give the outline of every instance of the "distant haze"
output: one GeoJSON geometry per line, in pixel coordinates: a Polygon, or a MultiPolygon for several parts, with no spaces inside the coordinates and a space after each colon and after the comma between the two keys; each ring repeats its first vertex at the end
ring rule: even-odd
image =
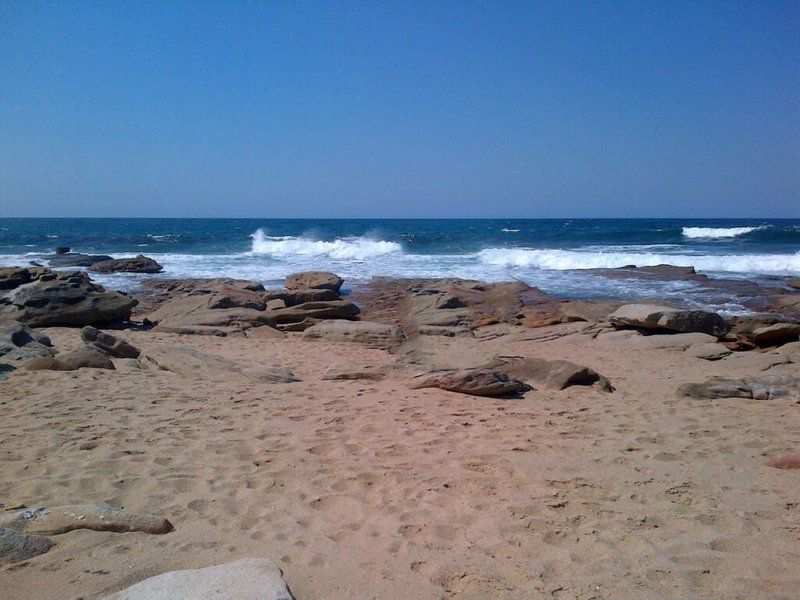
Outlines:
{"type": "Polygon", "coordinates": [[[47,2],[4,0],[0,5],[0,216],[297,217],[800,217],[800,2],[168,2],[47,2]]]}

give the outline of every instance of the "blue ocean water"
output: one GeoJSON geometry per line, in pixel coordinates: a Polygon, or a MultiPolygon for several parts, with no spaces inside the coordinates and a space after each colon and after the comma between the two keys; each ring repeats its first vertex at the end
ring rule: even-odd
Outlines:
{"type": "MultiPolygon", "coordinates": [[[[695,283],[618,281],[584,270],[661,264],[690,265],[713,277],[777,280],[779,276],[800,274],[800,219],[707,220],[683,219],[411,220],[163,219],[0,219],[0,264],[22,264],[41,259],[58,245],[72,246],[73,251],[128,256],[139,253],[152,256],[165,266],[164,277],[238,277],[258,280],[269,286],[278,286],[288,272],[307,269],[333,270],[345,277],[350,287],[377,275],[474,278],[491,281],[519,279],[560,296],[586,298],[609,297],[680,297],[701,304],[710,302],[695,283]]],[[[134,288],[143,275],[97,276],[103,284],[122,289],[134,288]]]]}

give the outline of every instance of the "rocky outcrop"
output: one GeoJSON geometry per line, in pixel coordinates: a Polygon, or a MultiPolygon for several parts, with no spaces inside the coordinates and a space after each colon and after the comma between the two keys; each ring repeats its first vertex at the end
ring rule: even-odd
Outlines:
{"type": "Polygon", "coordinates": [[[345,300],[335,300],[337,301],[309,302],[281,309],[265,311],[265,322],[273,326],[281,324],[294,323],[299,323],[307,319],[328,319],[353,320],[357,318],[361,310],[353,303],[345,300]]]}
{"type": "Polygon", "coordinates": [[[286,277],[284,287],[288,290],[297,290],[326,289],[338,293],[344,281],[340,276],[330,272],[312,271],[291,274],[286,277]]]}
{"type": "Polygon", "coordinates": [[[730,324],[717,313],[699,310],[692,310],[680,309],[672,307],[646,304],[628,304],[622,306],[609,316],[611,324],[621,328],[638,328],[648,330],[664,330],[682,333],[697,332],[704,333],[718,337],[725,335],[731,328],[730,324]]]}
{"type": "Polygon", "coordinates": [[[272,290],[265,292],[262,297],[267,303],[277,301],[282,301],[285,307],[291,307],[309,302],[333,301],[340,300],[338,293],[329,289],[300,289],[296,290],[272,290]]]}
{"type": "Polygon", "coordinates": [[[122,272],[135,273],[147,273],[151,274],[161,272],[164,268],[152,258],[140,254],[135,257],[131,258],[114,259],[97,262],[90,265],[90,270],[100,273],[122,272]]]}
{"type": "Polygon", "coordinates": [[[56,535],[79,529],[86,529],[98,531],[125,532],[141,532],[153,534],[164,534],[174,530],[173,525],[165,518],[153,515],[129,513],[106,506],[92,505],[67,505],[47,508],[41,507],[26,509],[13,513],[0,515],[0,526],[31,534],[56,535]]]}
{"type": "Polygon", "coordinates": [[[716,337],[700,332],[690,333],[644,335],[635,330],[624,330],[604,332],[597,335],[594,343],[605,347],[612,348],[646,350],[657,350],[661,349],[668,350],[683,351],[690,347],[702,344],[716,343],[716,337]]]}
{"type": "Polygon", "coordinates": [[[147,315],[147,321],[157,325],[156,329],[167,331],[185,327],[227,327],[239,325],[255,326],[268,323],[269,319],[265,311],[254,308],[220,305],[219,296],[215,294],[197,296],[179,297],[161,304],[159,308],[147,315]]]}
{"type": "Polygon", "coordinates": [[[504,372],[493,370],[462,370],[430,374],[416,379],[410,385],[411,389],[431,388],[431,387],[470,395],[490,397],[499,397],[517,394],[530,389],[526,384],[510,377],[504,372]]]}
{"type": "Polygon", "coordinates": [[[81,331],[81,339],[87,344],[96,348],[107,355],[117,358],[139,358],[140,350],[128,342],[110,334],[102,332],[95,328],[90,326],[85,326],[81,331]]]}
{"type": "Polygon", "coordinates": [[[137,301],[120,292],[106,292],[102,286],[92,283],[87,274],[79,271],[67,272],[46,272],[37,274],[37,279],[29,283],[18,286],[0,297],[0,319],[23,322],[31,327],[62,326],[79,326],[110,323],[127,320],[137,301]]]}
{"type": "Polygon", "coordinates": [[[800,397],[800,378],[784,375],[765,375],[757,378],[737,379],[728,379],[716,377],[701,383],[689,383],[681,385],[678,390],[678,395],[702,399],[739,398],[762,400],[784,397],[800,397]]]}
{"type": "Polygon", "coordinates": [[[282,572],[272,561],[262,558],[247,558],[230,563],[198,569],[167,572],[144,580],[106,598],[106,600],[172,600],[176,599],[195,600],[218,598],[227,598],[239,600],[294,600],[292,595],[283,578],[282,572]]]}
{"type": "Polygon", "coordinates": [[[752,340],[756,345],[760,347],[779,346],[786,343],[797,341],[800,336],[800,324],[794,323],[774,323],[776,324],[755,328],[752,333],[752,340]]]}
{"type": "Polygon", "coordinates": [[[26,560],[45,553],[49,551],[53,546],[53,542],[46,537],[39,535],[30,535],[14,529],[0,527],[0,565],[9,564],[26,560]]]}
{"type": "Polygon", "coordinates": [[[713,361],[719,360],[731,354],[733,352],[722,344],[716,343],[703,343],[688,347],[686,351],[689,355],[706,360],[713,361]]]}
{"type": "Polygon", "coordinates": [[[614,388],[606,377],[599,374],[588,366],[580,365],[564,360],[550,360],[529,357],[510,361],[497,369],[513,377],[530,384],[537,388],[561,390],[574,385],[583,386],[592,386],[601,391],[608,392],[613,392],[614,388]]]}
{"type": "Polygon", "coordinates": [[[0,362],[15,365],[37,358],[50,357],[56,354],[49,337],[32,329],[16,321],[0,325],[0,362]]]}
{"type": "Polygon", "coordinates": [[[334,342],[355,342],[371,348],[378,348],[387,349],[399,345],[405,338],[403,332],[398,326],[366,321],[328,320],[312,326],[304,331],[303,340],[313,340],[322,339],[334,342]]]}
{"type": "Polygon", "coordinates": [[[47,357],[34,359],[23,364],[23,368],[30,371],[52,370],[55,371],[71,371],[83,368],[93,368],[100,369],[115,370],[115,366],[108,356],[97,349],[87,347],[60,354],[56,357],[47,357]]]}
{"type": "Polygon", "coordinates": [[[48,258],[48,262],[51,267],[90,267],[101,262],[113,260],[113,257],[106,255],[91,255],[71,252],[69,253],[62,253],[53,255],[48,258]]]}
{"type": "Polygon", "coordinates": [[[33,278],[31,270],[27,268],[17,267],[5,267],[0,269],[0,290],[9,290],[31,282],[33,278]]]}

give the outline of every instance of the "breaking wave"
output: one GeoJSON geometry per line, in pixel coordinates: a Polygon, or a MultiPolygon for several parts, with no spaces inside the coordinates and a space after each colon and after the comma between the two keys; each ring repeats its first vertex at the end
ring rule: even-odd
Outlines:
{"type": "Polygon", "coordinates": [[[701,239],[728,238],[735,237],[766,228],[763,226],[751,227],[710,228],[698,227],[682,227],[682,236],[691,239],[701,239]]]}
{"type": "Polygon", "coordinates": [[[374,257],[392,254],[402,254],[403,250],[402,246],[395,242],[371,239],[363,237],[352,237],[340,238],[330,241],[314,240],[291,236],[277,237],[267,236],[263,230],[259,229],[252,236],[252,254],[268,255],[273,258],[310,257],[325,257],[338,260],[358,260],[362,261],[374,257]]]}
{"type": "Polygon", "coordinates": [[[700,271],[740,273],[764,273],[780,275],[790,275],[800,272],[800,252],[794,254],[698,255],[652,253],[598,252],[590,252],[571,250],[545,249],[513,249],[489,248],[477,253],[481,263],[501,267],[513,267],[552,270],[603,269],[634,265],[639,267],[666,264],[678,266],[693,266],[700,271]]]}

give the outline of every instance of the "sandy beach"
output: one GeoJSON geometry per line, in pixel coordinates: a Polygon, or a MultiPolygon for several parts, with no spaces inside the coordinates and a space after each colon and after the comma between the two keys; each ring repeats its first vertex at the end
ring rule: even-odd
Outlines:
{"type": "MultiPolygon", "coordinates": [[[[54,547],[43,555],[1,568],[0,597],[11,599],[99,598],[161,572],[225,563],[243,557],[267,557],[278,563],[293,594],[300,599],[371,598],[471,598],[720,598],[794,598],[799,587],[798,472],[764,466],[767,459],[797,453],[799,403],[795,397],[700,399],[677,396],[678,384],[703,381],[713,376],[741,378],[764,375],[758,356],[777,355],[775,349],[738,354],[739,360],[706,361],[675,349],[627,349],[607,342],[584,321],[533,328],[495,324],[477,328],[470,337],[423,336],[428,347],[453,358],[478,354],[567,360],[592,367],[613,382],[613,394],[586,386],[531,390],[510,398],[487,398],[437,389],[410,389],[409,383],[422,367],[399,360],[397,353],[349,342],[304,339],[300,331],[269,339],[251,328],[242,336],[183,335],[131,330],[111,332],[145,351],[154,346],[188,347],[231,360],[243,368],[267,364],[290,368],[300,382],[265,383],[234,377],[218,380],[140,369],[117,359],[117,370],[83,368],[69,372],[16,370],[1,384],[0,502],[6,507],[93,504],[167,517],[176,529],[165,535],[78,530],[53,537],[54,547]],[[327,380],[322,377],[330,366],[386,368],[381,380],[327,380]]],[[[62,354],[82,345],[79,328],[48,327],[40,329],[62,354]]],[[[800,377],[800,365],[789,362],[770,367],[769,373],[800,377]]]]}

